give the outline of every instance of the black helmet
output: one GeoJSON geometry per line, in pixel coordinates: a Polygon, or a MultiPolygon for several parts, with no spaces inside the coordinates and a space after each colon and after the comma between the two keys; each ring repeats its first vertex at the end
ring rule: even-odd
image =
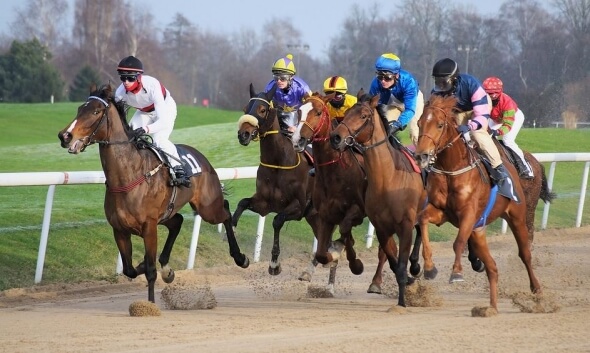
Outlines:
{"type": "Polygon", "coordinates": [[[139,74],[143,73],[143,65],[140,60],[133,56],[128,56],[121,60],[117,67],[117,71],[121,74],[139,74]]]}
{"type": "Polygon", "coordinates": [[[459,75],[459,68],[457,63],[453,60],[449,58],[445,58],[436,62],[432,70],[432,77],[455,77],[459,75]]]}

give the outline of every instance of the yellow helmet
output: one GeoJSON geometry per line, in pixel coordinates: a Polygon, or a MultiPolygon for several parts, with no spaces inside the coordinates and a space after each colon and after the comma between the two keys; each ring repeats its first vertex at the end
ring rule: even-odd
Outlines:
{"type": "Polygon", "coordinates": [[[344,94],[347,93],[347,84],[346,80],[342,77],[338,76],[331,76],[333,77],[328,77],[324,82],[323,89],[324,87],[324,92],[328,92],[332,91],[339,92],[344,94]]]}
{"type": "Polygon", "coordinates": [[[287,54],[286,57],[281,58],[276,61],[273,65],[272,68],[272,72],[278,74],[286,74],[293,75],[296,73],[296,69],[293,60],[293,55],[291,54],[287,54]]]}

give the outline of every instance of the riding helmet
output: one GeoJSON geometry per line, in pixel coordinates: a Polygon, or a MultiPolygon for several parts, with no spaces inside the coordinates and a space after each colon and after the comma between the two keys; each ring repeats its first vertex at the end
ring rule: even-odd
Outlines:
{"type": "Polygon", "coordinates": [[[398,56],[392,53],[385,53],[380,56],[376,61],[375,66],[376,71],[386,71],[395,74],[399,73],[401,66],[401,62],[398,56]]]}
{"type": "Polygon", "coordinates": [[[328,77],[324,82],[323,88],[325,93],[326,92],[336,92],[343,93],[343,94],[347,93],[347,84],[346,80],[342,77],[338,76],[331,76],[333,77],[328,77]]]}
{"type": "Polygon", "coordinates": [[[282,74],[295,75],[296,71],[296,69],[293,60],[293,55],[291,54],[287,54],[286,56],[279,59],[273,64],[272,69],[273,74],[282,74]]]}
{"type": "Polygon", "coordinates": [[[432,74],[433,77],[455,77],[459,75],[459,68],[457,63],[453,60],[449,58],[445,58],[436,62],[433,67],[432,74]]]}
{"type": "Polygon", "coordinates": [[[133,56],[128,56],[121,60],[119,64],[118,65],[117,71],[120,73],[132,73],[139,74],[143,73],[143,65],[141,61],[135,57],[133,56]]]}

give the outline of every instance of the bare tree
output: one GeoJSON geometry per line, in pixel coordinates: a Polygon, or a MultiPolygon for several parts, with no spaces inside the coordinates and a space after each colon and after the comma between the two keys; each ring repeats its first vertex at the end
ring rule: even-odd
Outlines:
{"type": "Polygon", "coordinates": [[[11,31],[16,39],[23,41],[33,38],[37,38],[41,44],[45,46],[51,51],[55,51],[66,39],[61,29],[66,27],[66,17],[68,13],[68,2],[65,0],[27,0],[23,8],[16,8],[16,18],[11,25],[11,31]]]}

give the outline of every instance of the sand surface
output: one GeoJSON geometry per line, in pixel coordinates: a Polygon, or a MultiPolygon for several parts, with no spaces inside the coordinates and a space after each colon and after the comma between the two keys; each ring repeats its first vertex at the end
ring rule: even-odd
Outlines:
{"type": "Polygon", "coordinates": [[[418,281],[413,290],[420,289],[422,304],[401,309],[397,307],[397,287],[390,270],[386,269],[384,296],[366,293],[376,266],[375,250],[363,253],[365,272],[358,276],[352,275],[345,260],[339,265],[334,298],[320,298],[327,281],[328,269],[320,267],[316,271],[311,283],[301,282],[296,277],[308,266],[306,257],[282,259],[283,272],[275,277],[268,275],[266,262],[253,264],[247,269],[231,267],[177,271],[175,283],[167,286],[158,278],[156,303],[161,312],[160,316],[130,317],[129,305],[148,298],[144,278],[131,281],[121,277],[120,283],[86,283],[71,285],[42,285],[29,288],[8,290],[0,293],[0,352],[307,352],[590,352],[590,227],[536,232],[532,262],[545,294],[540,298],[530,295],[528,278],[517,254],[516,244],[511,234],[489,237],[489,245],[499,269],[499,314],[491,317],[472,317],[471,309],[489,304],[486,273],[474,273],[464,257],[465,283],[448,284],[452,259],[451,243],[434,243],[434,259],[440,272],[434,281],[418,281]]]}

